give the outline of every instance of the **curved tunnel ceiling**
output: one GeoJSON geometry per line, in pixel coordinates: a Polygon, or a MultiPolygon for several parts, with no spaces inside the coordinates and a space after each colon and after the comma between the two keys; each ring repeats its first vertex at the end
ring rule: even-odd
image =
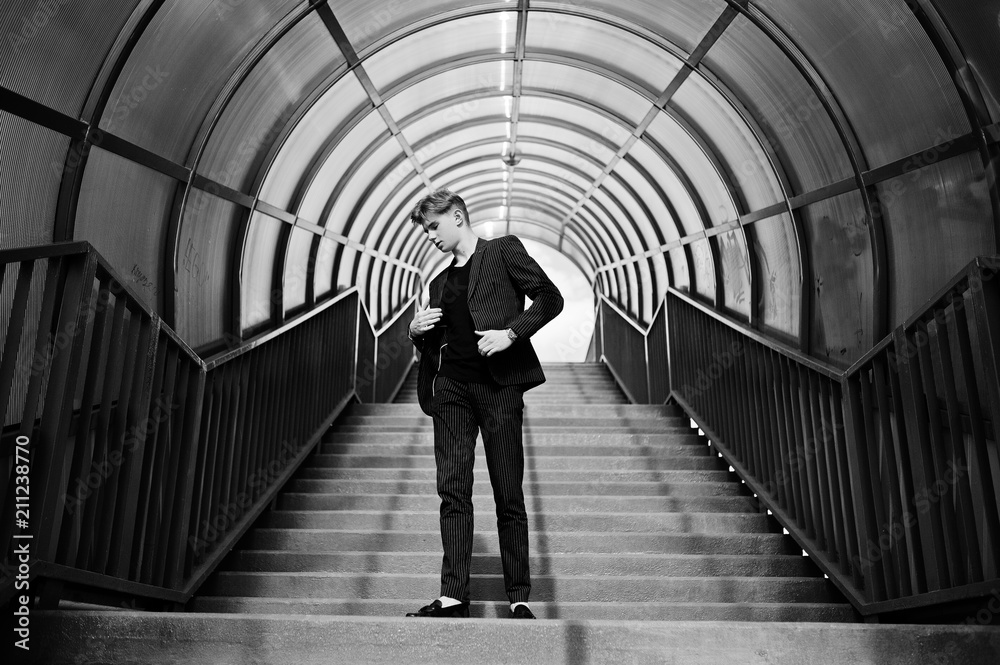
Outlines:
{"type": "Polygon", "coordinates": [[[407,220],[410,207],[431,188],[448,187],[464,195],[480,235],[515,234],[542,242],[569,257],[596,287],[640,323],[649,323],[668,285],[691,292],[706,302],[812,354],[844,365],[858,358],[977,254],[997,252],[998,70],[990,50],[996,42],[998,2],[960,9],[927,0],[772,0],[380,1],[123,0],[104,3],[17,2],[6,8],[0,125],[12,148],[3,175],[12,191],[32,190],[3,199],[22,222],[3,243],[86,238],[138,283],[184,338],[197,347],[272,326],[350,285],[359,285],[373,322],[386,321],[445,260],[407,220]]]}

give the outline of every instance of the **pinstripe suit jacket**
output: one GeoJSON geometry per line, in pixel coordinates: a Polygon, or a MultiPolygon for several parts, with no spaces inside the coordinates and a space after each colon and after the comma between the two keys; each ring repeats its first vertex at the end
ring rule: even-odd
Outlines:
{"type": "MultiPolygon", "coordinates": [[[[477,331],[512,329],[519,338],[507,350],[489,357],[487,363],[493,379],[500,385],[521,384],[526,390],[543,383],[545,379],[538,358],[528,338],[559,314],[563,306],[563,298],[558,290],[538,264],[530,257],[518,237],[508,235],[488,241],[480,238],[470,262],[468,306],[477,331]],[[525,309],[525,295],[532,300],[531,306],[525,309]]],[[[433,382],[440,368],[441,355],[447,343],[447,329],[437,326],[425,334],[412,340],[421,354],[418,372],[418,400],[423,411],[430,416],[433,394],[433,382]]],[[[432,280],[429,289],[430,307],[441,307],[447,273],[446,268],[432,280]]]]}

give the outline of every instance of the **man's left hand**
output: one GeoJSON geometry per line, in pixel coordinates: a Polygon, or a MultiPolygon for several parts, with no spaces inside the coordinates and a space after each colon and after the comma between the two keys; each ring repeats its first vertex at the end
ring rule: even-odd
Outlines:
{"type": "Polygon", "coordinates": [[[510,347],[513,343],[505,330],[500,330],[478,331],[474,332],[481,337],[478,343],[479,353],[484,356],[490,356],[503,351],[510,347]]]}

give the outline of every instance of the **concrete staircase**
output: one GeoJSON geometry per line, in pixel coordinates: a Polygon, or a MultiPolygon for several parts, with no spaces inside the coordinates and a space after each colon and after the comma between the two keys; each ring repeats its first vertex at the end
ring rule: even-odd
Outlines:
{"type": "MultiPolygon", "coordinates": [[[[608,373],[600,365],[547,367],[548,383],[526,394],[525,429],[526,468],[525,486],[532,554],[532,606],[538,617],[556,619],[852,621],[854,612],[756,506],[754,500],[674,407],[628,405],[608,373]]],[[[431,418],[419,412],[411,380],[399,397],[407,403],[353,406],[338,421],[320,450],[284,491],[275,511],[268,513],[193,604],[198,611],[394,616],[416,609],[438,595],[441,560],[431,418]]],[[[481,444],[477,455],[475,493],[477,535],[474,550],[471,613],[477,617],[508,617],[495,530],[495,511],[481,444]]]]}
{"type": "Polygon", "coordinates": [[[475,490],[477,536],[474,548],[471,620],[421,620],[402,617],[438,595],[440,559],[431,421],[417,409],[413,379],[403,386],[396,404],[352,405],[276,502],[190,604],[191,613],[164,614],[124,612],[44,613],[40,620],[51,633],[44,662],[79,662],[68,656],[84,635],[115,635],[89,645],[88,657],[103,662],[180,663],[609,663],[626,662],[841,663],[990,662],[1000,635],[965,626],[884,626],[856,624],[854,611],[773,521],[675,407],[629,405],[602,364],[547,365],[548,383],[526,394],[526,492],[531,542],[533,587],[531,605],[540,622],[511,622],[502,586],[493,503],[480,445],[475,490]]]}

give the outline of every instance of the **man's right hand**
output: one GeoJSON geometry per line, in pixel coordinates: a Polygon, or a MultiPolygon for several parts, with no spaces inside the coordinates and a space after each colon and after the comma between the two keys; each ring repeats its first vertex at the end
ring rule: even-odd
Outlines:
{"type": "Polygon", "coordinates": [[[409,332],[411,337],[421,336],[434,327],[442,318],[442,312],[441,308],[428,308],[419,310],[409,325],[409,332]]]}

